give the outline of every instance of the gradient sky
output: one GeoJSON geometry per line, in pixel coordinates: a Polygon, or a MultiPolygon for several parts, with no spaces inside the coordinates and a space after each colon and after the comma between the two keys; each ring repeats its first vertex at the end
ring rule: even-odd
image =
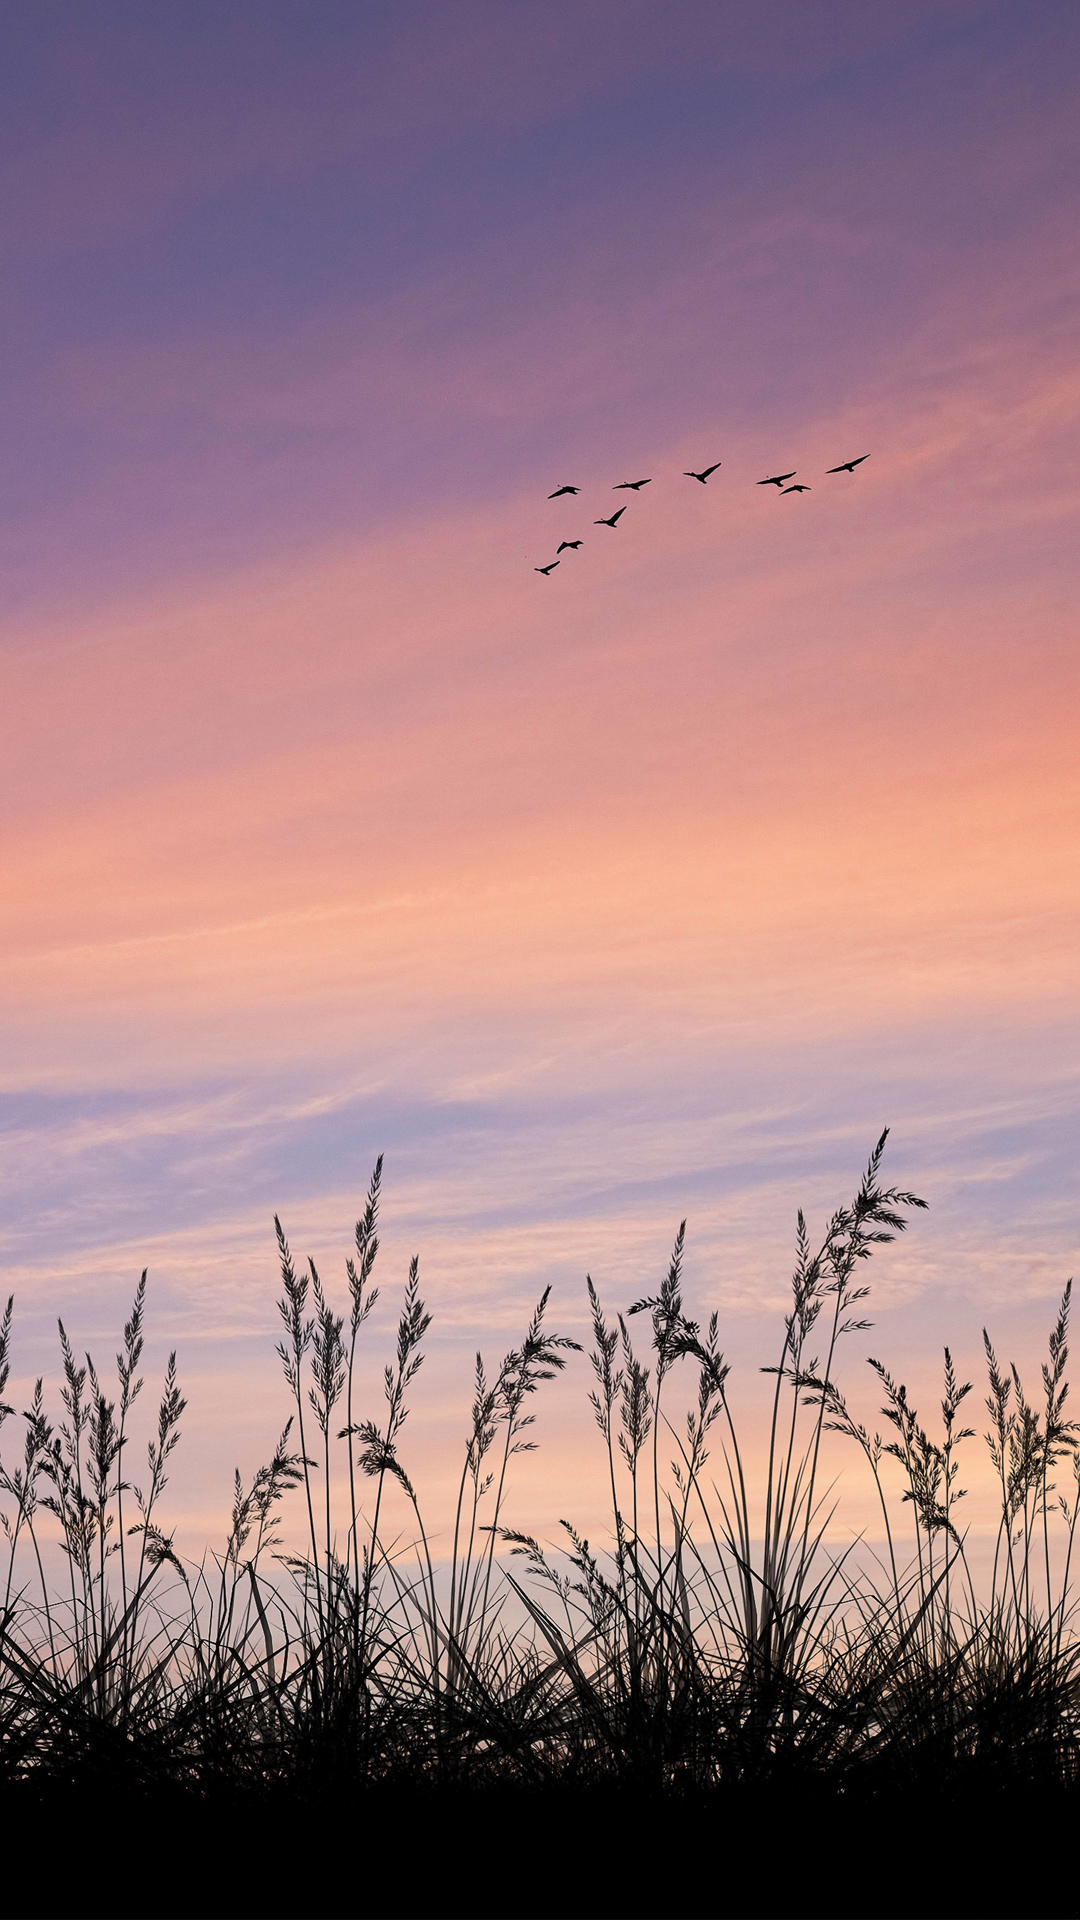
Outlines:
{"type": "MultiPolygon", "coordinates": [[[[436,1325],[408,1454],[436,1507],[467,1420],[472,1351],[505,1349],[550,1280],[554,1325],[582,1336],[585,1270],[615,1307],[655,1280],[684,1214],[694,1308],[717,1308],[748,1415],[777,1337],[798,1204],[817,1222],[846,1196],[883,1125],[892,1175],[931,1204],[875,1273],[874,1332],[850,1348],[843,1383],[869,1418],[868,1349],[932,1401],[945,1340],[971,1375],[984,1323],[1030,1369],[1077,1255],[1078,857],[1079,12],[1068,0],[819,0],[605,0],[51,4],[7,10],[0,75],[2,700],[4,1271],[17,1305],[17,1392],[55,1365],[54,1322],[110,1355],[141,1266],[150,1266],[150,1379],[174,1344],[191,1406],[171,1511],[192,1550],[219,1527],[234,1463],[255,1467],[287,1411],[275,1361],[273,1212],[336,1288],[375,1154],[385,1151],[383,1298],[370,1356],[377,1371],[413,1250],[436,1325]],[[813,491],[785,497],[755,482],[791,467],[813,491]],[[579,532],[586,544],[547,579],[532,570],[579,532]],[[681,473],[722,459],[705,489],[681,473]],[[591,524],[629,498],[617,532],[591,524]],[[868,451],[854,477],[824,469],[868,451]],[[640,498],[610,489],[649,473],[640,498]]],[[[584,1358],[550,1394],[512,1518],[540,1528],[592,1519],[584,1358]]]]}

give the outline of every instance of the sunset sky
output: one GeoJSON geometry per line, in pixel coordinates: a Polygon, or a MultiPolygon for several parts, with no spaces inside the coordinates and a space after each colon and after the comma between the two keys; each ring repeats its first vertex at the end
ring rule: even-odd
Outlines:
{"type": "MultiPolygon", "coordinates": [[[[336,1291],[375,1156],[385,1154],[381,1301],[368,1352],[378,1374],[413,1251],[435,1322],[406,1452],[437,1507],[467,1424],[473,1350],[502,1353],[550,1281],[552,1325],[583,1340],[585,1272],[614,1309],[656,1280],[684,1215],[690,1302],[719,1316],[749,1418],[778,1338],[798,1205],[820,1227],[889,1126],[888,1173],[931,1204],[872,1271],[874,1333],[851,1339],[842,1380],[868,1419],[877,1407],[864,1356],[875,1352],[932,1404],[945,1341],[976,1380],[982,1324],[1031,1371],[1078,1253],[1079,638],[1077,616],[1080,383],[1080,14],[1072,0],[663,0],[167,0],[40,3],[6,11],[0,81],[3,921],[3,1291],[16,1293],[15,1402],[41,1371],[56,1405],[55,1320],[109,1361],[141,1267],[149,1266],[148,1399],[172,1346],[190,1405],[170,1495],[188,1549],[219,1531],[234,1467],[259,1464],[289,1411],[276,1362],[274,1213],[336,1291]],[[807,494],[756,485],[792,468],[807,494]],[[683,474],[722,461],[706,487],[683,474]]],[[[543,1401],[513,1518],[540,1528],[594,1516],[585,1355],[543,1401]]]]}

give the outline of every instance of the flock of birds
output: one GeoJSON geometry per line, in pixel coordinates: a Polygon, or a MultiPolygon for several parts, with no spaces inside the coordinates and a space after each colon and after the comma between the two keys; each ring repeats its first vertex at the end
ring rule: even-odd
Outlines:
{"type": "MultiPolygon", "coordinates": [[[[797,469],[787,473],[769,476],[755,483],[760,486],[775,486],[782,494],[800,494],[812,490],[808,483],[786,484],[795,481],[797,469]]],[[[535,567],[534,571],[546,577],[560,564],[560,556],[565,551],[578,551],[584,543],[583,538],[565,540],[560,543],[554,560],[543,566],[535,567]]],[[[718,461],[700,471],[684,470],[684,476],[704,485],[723,463],[718,461]]],[[[853,473],[870,455],[862,455],[827,470],[827,474],[853,473]]],[[[593,524],[615,530],[627,508],[624,503],[610,517],[597,519],[593,524]]],[[[637,493],[653,481],[649,478],[616,483],[612,491],[629,490],[637,493]]],[[[548,496],[548,500],[556,500],[566,496],[576,496],[583,490],[579,487],[567,484],[558,488],[548,496]]]]}

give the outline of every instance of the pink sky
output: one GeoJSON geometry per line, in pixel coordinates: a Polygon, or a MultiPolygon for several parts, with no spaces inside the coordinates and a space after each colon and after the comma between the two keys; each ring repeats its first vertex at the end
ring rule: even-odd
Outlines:
{"type": "MultiPolygon", "coordinates": [[[[815,9],[691,5],[661,10],[587,2],[534,14],[432,9],[271,8],[265,40],[249,8],[60,11],[16,61],[6,216],[27,296],[8,316],[11,421],[3,642],[5,1267],[16,1296],[21,1376],[51,1369],[54,1315],[110,1353],[139,1268],[149,1264],[154,1360],[175,1343],[192,1408],[175,1501],[190,1544],[220,1520],[234,1460],[254,1466],[285,1417],[274,1361],[272,1212],[336,1283],[375,1154],[386,1150],[384,1337],[414,1249],[437,1322],[410,1438],[421,1479],[466,1422],[471,1351],[505,1348],[549,1279],[556,1323],[581,1335],[585,1269],[614,1308],[644,1290],[688,1215],[690,1289],[750,1381],[778,1328],[797,1204],[819,1217],[844,1197],[886,1123],[893,1176],[932,1202],[902,1247],[882,1253],[871,1349],[931,1397],[945,1339],[970,1371],[986,1319],[1019,1359],[1037,1354],[1077,1247],[1077,518],[1076,15],[1064,6],[941,5],[815,9]],[[783,498],[756,481],[793,466],[813,491],[783,498]],[[586,541],[548,580],[533,571],[576,533],[586,541]],[[682,473],[722,459],[706,489],[682,473]],[[617,532],[592,522],[630,500],[617,532]],[[869,451],[852,477],[824,470],[869,451]],[[640,498],[610,489],[650,473],[640,498]]],[[[523,1480],[521,1523],[552,1526],[577,1486],[587,1378],[583,1361],[557,1389],[523,1480]]]]}

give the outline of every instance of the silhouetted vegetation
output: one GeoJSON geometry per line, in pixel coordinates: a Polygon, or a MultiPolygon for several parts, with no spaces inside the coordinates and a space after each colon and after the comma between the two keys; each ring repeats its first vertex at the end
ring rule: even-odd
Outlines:
{"type": "MultiPolygon", "coordinates": [[[[683,1227],[661,1283],[613,1317],[590,1280],[592,1400],[612,1524],[603,1549],[566,1522],[558,1552],[508,1523],[514,1457],[530,1446],[535,1397],[577,1344],[549,1330],[546,1292],[518,1344],[490,1371],[478,1354],[447,1558],[438,1558],[402,1440],[430,1321],[413,1261],[379,1407],[360,1404],[358,1361],[374,1301],[382,1161],[372,1177],[339,1313],[313,1262],[298,1267],[279,1224],[281,1359],[293,1411],[268,1462],[246,1483],[236,1474],[229,1538],[195,1567],[180,1558],[161,1513],[185,1407],[172,1355],[139,1474],[133,1434],[142,1382],[146,1274],[123,1332],[115,1390],[60,1326],[60,1411],[48,1413],[41,1380],[22,1418],[17,1453],[0,1468],[7,1553],[0,1645],[0,1766],[7,1807],[44,1846],[57,1831],[116,1847],[120,1808],[138,1832],[230,1833],[264,1877],[249,1909],[238,1877],[227,1910],[347,1912],[1005,1912],[1022,1908],[941,1901],[941,1881],[853,1906],[804,1882],[797,1910],[755,1880],[744,1852],[753,1816],[853,1822],[898,1850],[906,1820],[920,1823],[925,1860],[949,1861],[949,1820],[994,1822],[1034,1793],[1043,1818],[1074,1809],[1080,1654],[1073,1630],[1072,1557],[1080,1500],[1077,1423],[1066,1416],[1067,1286],[1034,1398],[986,1338],[988,1447],[1001,1497],[990,1581],[981,1592],[966,1555],[958,1477],[969,1391],[947,1354],[937,1437],[877,1359],[884,1430],[869,1433],[851,1413],[836,1372],[845,1339],[864,1326],[867,1261],[924,1202],[882,1182],[883,1135],[853,1197],[814,1246],[800,1215],[791,1298],[768,1383],[770,1422],[765,1481],[755,1488],[732,1412],[716,1314],[704,1327],[687,1316],[682,1291],[683,1227]],[[422,1896],[421,1834],[449,1810],[505,1875],[538,1822],[561,1835],[564,1883],[540,1887],[522,1865],[519,1887],[422,1896]],[[288,1862],[330,1815],[364,1834],[347,1903],[267,1906],[267,1849],[275,1839],[288,1862]],[[834,1496],[822,1481],[825,1434],[851,1441],[877,1488],[885,1546],[879,1560],[830,1546],[834,1496]],[[737,1847],[734,1860],[691,1899],[670,1864],[629,1870],[626,1853],[654,1821],[700,1877],[718,1845],[737,1847]],[[305,1548],[283,1555],[278,1530],[286,1497],[301,1503],[305,1548]],[[390,1488],[411,1516],[411,1553],[384,1537],[390,1488]],[[62,1593],[49,1590],[45,1530],[60,1537],[68,1577],[62,1593]]],[[[198,1911],[165,1881],[152,1896],[144,1879],[127,1908],[112,1890],[98,1912],[198,1911]]],[[[0,1396],[9,1378],[12,1302],[0,1328],[0,1396]]]]}

